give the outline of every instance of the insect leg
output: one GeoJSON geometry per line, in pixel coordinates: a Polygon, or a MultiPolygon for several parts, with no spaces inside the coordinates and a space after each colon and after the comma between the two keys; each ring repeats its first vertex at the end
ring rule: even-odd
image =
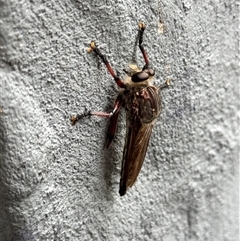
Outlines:
{"type": "Polygon", "coordinates": [[[142,43],[143,43],[143,35],[146,25],[143,23],[141,22],[138,24],[139,28],[139,47],[141,51],[145,62],[145,67],[144,65],[143,69],[147,69],[149,65],[149,62],[147,54],[142,43]]]}
{"type": "Polygon", "coordinates": [[[170,80],[168,77],[164,84],[163,84],[158,88],[162,89],[170,86],[171,82],[170,84],[170,80]]]}
{"type": "Polygon", "coordinates": [[[120,109],[122,101],[122,97],[123,96],[119,95],[116,100],[114,106],[113,110],[109,113],[105,112],[93,112],[85,110],[86,111],[82,114],[78,114],[70,117],[71,124],[74,125],[75,125],[77,121],[85,117],[93,115],[103,117],[107,117],[109,118],[115,116],[113,115],[117,115],[120,109]]]}
{"type": "MultiPolygon", "coordinates": [[[[111,144],[113,140],[115,137],[116,132],[117,128],[117,124],[119,113],[119,111],[115,112],[110,118],[110,125],[108,130],[107,139],[106,148],[108,148],[111,144]]],[[[119,107],[120,109],[120,106],[119,107]]]]}
{"type": "Polygon", "coordinates": [[[70,120],[72,125],[75,125],[77,121],[83,118],[91,115],[91,112],[86,110],[85,108],[85,112],[83,114],[79,114],[71,116],[70,115],[70,120]]]}
{"type": "Polygon", "coordinates": [[[110,117],[110,125],[108,130],[107,139],[106,148],[108,148],[111,144],[115,136],[117,128],[117,124],[119,113],[120,108],[121,108],[122,101],[122,97],[123,96],[119,95],[116,100],[115,102],[113,111],[109,113],[99,112],[92,112],[93,115],[101,116],[106,117],[110,117]]]}
{"type": "Polygon", "coordinates": [[[94,115],[96,116],[105,117],[109,118],[114,115],[114,109],[113,111],[109,113],[105,112],[93,112],[85,110],[85,112],[84,113],[71,116],[70,117],[71,124],[74,125],[76,124],[76,122],[85,117],[94,115]]]}
{"type": "Polygon", "coordinates": [[[123,82],[114,72],[105,55],[103,55],[96,45],[94,41],[93,40],[90,44],[90,46],[87,51],[90,53],[90,52],[94,51],[101,59],[107,68],[109,72],[112,76],[119,87],[124,88],[125,88],[125,86],[123,82]]]}
{"type": "Polygon", "coordinates": [[[118,112],[119,112],[121,105],[122,101],[122,97],[123,96],[119,95],[116,100],[114,106],[113,110],[109,113],[105,112],[90,112],[90,115],[94,115],[102,117],[109,117],[109,118],[111,117],[118,112]]]}

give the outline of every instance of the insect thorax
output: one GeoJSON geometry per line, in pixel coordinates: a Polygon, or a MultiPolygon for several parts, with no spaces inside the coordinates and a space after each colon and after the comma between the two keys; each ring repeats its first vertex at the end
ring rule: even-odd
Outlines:
{"type": "Polygon", "coordinates": [[[124,105],[126,110],[127,116],[130,120],[134,119],[143,123],[148,123],[154,121],[160,113],[161,109],[160,96],[159,98],[158,88],[154,86],[137,86],[139,87],[134,87],[130,89],[125,90],[123,93],[124,105]]]}

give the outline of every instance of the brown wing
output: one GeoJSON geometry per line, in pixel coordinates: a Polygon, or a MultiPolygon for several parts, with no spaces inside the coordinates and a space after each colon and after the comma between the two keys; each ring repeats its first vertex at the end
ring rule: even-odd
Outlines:
{"type": "Polygon", "coordinates": [[[125,156],[122,163],[122,167],[120,184],[120,188],[119,192],[121,196],[125,194],[127,189],[132,186],[135,182],[140,171],[144,160],[145,158],[148,145],[152,130],[153,126],[153,123],[143,124],[145,125],[135,123],[135,126],[129,128],[127,135],[127,142],[125,145],[124,152],[124,156],[125,156]]]}
{"type": "Polygon", "coordinates": [[[158,93],[156,88],[151,87],[143,89],[137,93],[133,98],[132,102],[135,107],[131,112],[131,116],[127,121],[128,128],[126,136],[126,140],[124,150],[121,173],[120,188],[119,192],[121,196],[125,194],[127,189],[133,185],[136,180],[139,173],[141,169],[143,162],[145,158],[148,145],[152,130],[156,120],[156,117],[159,115],[161,107],[158,93]],[[148,98],[144,98],[147,94],[148,98]]]}

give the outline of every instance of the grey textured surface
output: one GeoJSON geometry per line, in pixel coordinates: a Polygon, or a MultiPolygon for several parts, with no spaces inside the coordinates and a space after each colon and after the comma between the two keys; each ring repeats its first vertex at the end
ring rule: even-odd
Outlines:
{"type": "MultiPolygon", "coordinates": [[[[161,240],[165,241],[182,240],[238,240],[239,232],[239,149],[238,137],[239,100],[238,5],[236,1],[177,1],[171,0],[161,1],[23,1],[0,1],[0,89],[1,93],[0,106],[1,157],[0,162],[0,241],[33,240],[161,240]],[[110,110],[117,94],[117,87],[101,62],[92,54],[87,54],[86,49],[91,39],[96,40],[100,48],[108,57],[112,65],[123,76],[122,70],[132,59],[136,37],[138,20],[147,23],[145,46],[151,61],[156,70],[156,84],[162,83],[169,77],[173,85],[162,92],[163,111],[154,129],[145,162],[136,184],[121,199],[118,194],[119,176],[125,131],[124,114],[120,119],[117,138],[109,150],[103,149],[107,125],[106,120],[98,118],[84,119],[75,126],[70,126],[69,115],[83,111],[85,107],[94,110],[110,110]]],[[[141,52],[137,49],[137,61],[142,66],[141,52]]]]}

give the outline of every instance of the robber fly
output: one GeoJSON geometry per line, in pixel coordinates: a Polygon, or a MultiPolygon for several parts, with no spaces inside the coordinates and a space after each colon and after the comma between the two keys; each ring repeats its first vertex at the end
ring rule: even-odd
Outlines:
{"type": "Polygon", "coordinates": [[[121,173],[119,194],[122,196],[126,193],[127,189],[132,186],[135,182],[142,166],[146,153],[151,133],[157,118],[161,111],[161,100],[159,94],[159,90],[170,85],[170,80],[167,80],[166,83],[159,87],[153,86],[153,78],[155,73],[149,62],[148,58],[143,45],[143,35],[145,28],[145,23],[139,23],[139,47],[142,53],[145,63],[144,67],[140,68],[135,64],[131,64],[128,71],[124,70],[127,75],[125,79],[123,80],[115,74],[106,57],[101,52],[94,41],[91,42],[88,51],[89,53],[93,51],[103,62],[116,83],[121,89],[121,90],[115,102],[113,110],[109,113],[101,112],[95,112],[87,111],[82,114],[78,114],[70,118],[73,125],[82,117],[94,115],[97,116],[110,118],[110,124],[108,134],[106,147],[108,148],[114,139],[117,127],[117,124],[119,113],[121,106],[125,108],[127,120],[127,127],[126,138],[123,155],[121,173]]]}

